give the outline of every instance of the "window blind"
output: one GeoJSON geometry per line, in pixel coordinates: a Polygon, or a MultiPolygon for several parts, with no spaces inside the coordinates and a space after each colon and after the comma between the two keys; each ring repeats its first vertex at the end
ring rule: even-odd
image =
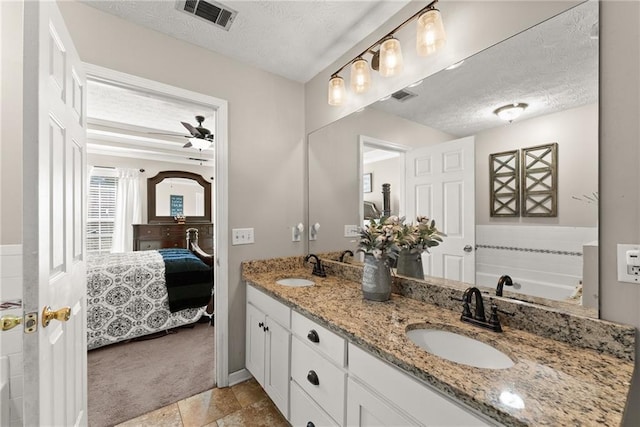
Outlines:
{"type": "Polygon", "coordinates": [[[116,194],[118,178],[112,174],[102,174],[98,171],[93,173],[90,177],[88,197],[87,238],[87,252],[99,253],[110,251],[112,244],[114,225],[114,219],[116,204],[116,194]]]}

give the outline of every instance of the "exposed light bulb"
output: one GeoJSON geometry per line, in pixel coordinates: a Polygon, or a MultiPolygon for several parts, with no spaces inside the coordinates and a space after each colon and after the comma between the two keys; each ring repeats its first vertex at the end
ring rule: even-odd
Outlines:
{"type": "Polygon", "coordinates": [[[417,54],[421,56],[427,56],[432,54],[443,48],[446,43],[446,35],[441,15],[438,9],[433,8],[420,15],[417,21],[417,45],[416,43],[417,54]]]}
{"type": "Polygon", "coordinates": [[[339,76],[334,76],[329,80],[328,95],[328,104],[334,106],[338,106],[342,105],[346,96],[345,84],[343,78],[339,76]]]}
{"type": "Polygon", "coordinates": [[[380,47],[380,66],[379,71],[382,76],[387,77],[397,75],[403,71],[403,60],[400,41],[392,37],[383,42],[380,47]]]}
{"type": "Polygon", "coordinates": [[[371,84],[371,77],[368,62],[361,58],[359,58],[353,62],[351,66],[351,80],[350,82],[353,92],[358,94],[366,92],[370,88],[371,84]]]}

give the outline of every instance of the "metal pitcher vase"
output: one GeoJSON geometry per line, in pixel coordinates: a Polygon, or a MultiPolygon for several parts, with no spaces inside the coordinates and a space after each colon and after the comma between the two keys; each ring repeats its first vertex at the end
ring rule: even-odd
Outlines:
{"type": "Polygon", "coordinates": [[[365,254],[364,261],[362,284],[362,288],[364,299],[376,301],[386,301],[390,299],[391,289],[391,272],[388,258],[384,257],[380,259],[376,259],[373,255],[365,254]]]}
{"type": "Polygon", "coordinates": [[[408,249],[404,249],[399,252],[397,263],[397,274],[408,277],[417,278],[423,281],[424,275],[422,261],[422,254],[418,252],[412,252],[408,249]]]}

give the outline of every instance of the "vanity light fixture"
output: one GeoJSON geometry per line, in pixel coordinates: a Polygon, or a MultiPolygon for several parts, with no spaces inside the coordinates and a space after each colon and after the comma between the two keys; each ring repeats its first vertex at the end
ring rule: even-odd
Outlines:
{"type": "Polygon", "coordinates": [[[339,106],[343,103],[346,96],[345,84],[343,78],[337,75],[333,75],[329,82],[328,95],[328,101],[329,105],[335,106],[339,106]]]}
{"type": "Polygon", "coordinates": [[[436,52],[446,44],[446,36],[440,11],[433,4],[428,10],[419,16],[417,22],[417,45],[416,43],[417,54],[421,56],[427,56],[436,52]]]}
{"type": "Polygon", "coordinates": [[[384,40],[380,46],[379,70],[380,76],[388,77],[400,74],[402,71],[404,66],[400,41],[393,37],[384,40]]]}
{"type": "Polygon", "coordinates": [[[368,62],[362,58],[358,58],[352,63],[351,68],[351,77],[350,81],[352,90],[356,93],[363,93],[367,91],[370,87],[371,83],[371,77],[368,62]]]}
{"type": "Polygon", "coordinates": [[[501,119],[507,121],[510,123],[514,120],[521,115],[528,106],[528,104],[524,103],[513,103],[498,108],[493,112],[501,119]]]}
{"type": "Polygon", "coordinates": [[[416,47],[418,55],[425,56],[437,52],[446,44],[446,36],[440,12],[435,6],[439,0],[432,0],[429,4],[410,17],[340,68],[330,76],[328,91],[328,104],[334,106],[342,105],[346,97],[346,91],[344,81],[339,75],[347,66],[351,66],[351,78],[350,85],[353,92],[357,94],[366,92],[371,86],[370,68],[379,72],[383,76],[388,77],[396,75],[402,72],[403,66],[402,52],[399,40],[394,37],[395,33],[412,21],[418,18],[418,26],[416,34],[417,43],[416,47]],[[370,67],[363,55],[372,54],[370,67]]]}

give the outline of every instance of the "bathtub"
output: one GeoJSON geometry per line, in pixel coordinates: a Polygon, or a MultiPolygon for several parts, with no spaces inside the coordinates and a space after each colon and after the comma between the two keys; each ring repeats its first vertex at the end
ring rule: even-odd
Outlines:
{"type": "MultiPolygon", "coordinates": [[[[503,290],[505,294],[510,292],[559,301],[569,300],[575,297],[579,289],[579,284],[574,285],[553,283],[528,279],[509,274],[514,284],[512,287],[505,286],[503,290]]],[[[495,289],[500,276],[486,273],[476,272],[476,285],[495,289]]]]}

